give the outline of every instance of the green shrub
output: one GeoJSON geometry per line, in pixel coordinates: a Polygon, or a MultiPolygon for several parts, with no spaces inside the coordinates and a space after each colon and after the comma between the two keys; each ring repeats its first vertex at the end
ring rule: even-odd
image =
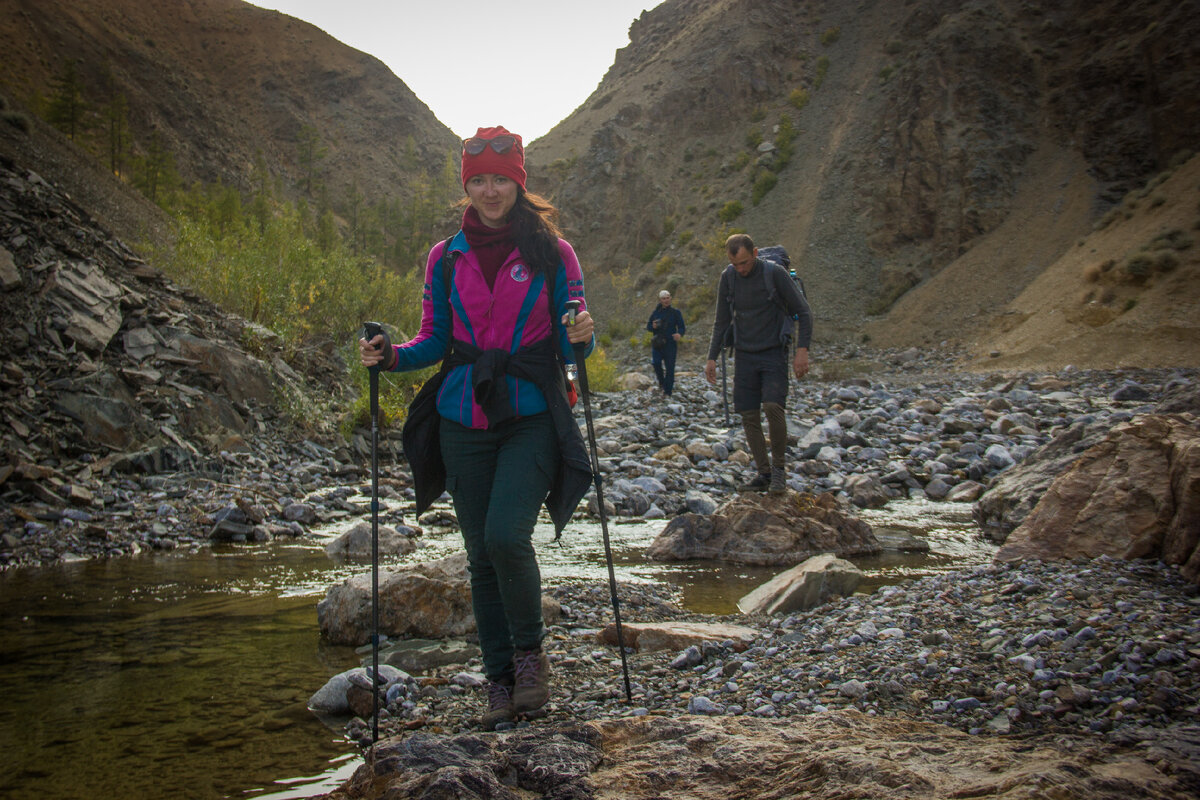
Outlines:
{"type": "Polygon", "coordinates": [[[1113,207],[1098,220],[1094,227],[1095,232],[1106,228],[1121,215],[1120,207],[1113,207]]]}
{"type": "MultiPolygon", "coordinates": [[[[409,373],[381,372],[379,382],[379,430],[388,430],[402,426],[407,416],[408,407],[425,380],[438,370],[436,366],[409,373]]],[[[352,352],[347,352],[347,363],[353,364],[348,371],[348,377],[355,390],[354,397],[340,423],[340,429],[344,438],[349,439],[354,430],[370,427],[370,407],[369,372],[357,363],[357,345],[353,345],[352,352]]]]}
{"type": "Polygon", "coordinates": [[[788,100],[796,109],[801,110],[808,104],[810,97],[808,90],[801,88],[794,88],[789,95],[788,100]]]}
{"type": "Polygon", "coordinates": [[[14,111],[3,111],[0,115],[7,124],[26,134],[31,133],[32,125],[30,120],[25,114],[14,111]]]}
{"type": "Polygon", "coordinates": [[[1144,249],[1151,250],[1158,250],[1171,249],[1179,251],[1186,250],[1193,246],[1194,242],[1185,232],[1180,229],[1173,229],[1157,236],[1148,243],[1144,249]]]}
{"type": "Polygon", "coordinates": [[[840,27],[834,27],[823,32],[820,38],[821,45],[829,46],[836,42],[840,37],[840,27]]]}
{"type": "Polygon", "coordinates": [[[1138,254],[1129,258],[1123,266],[1122,270],[1126,278],[1132,282],[1140,282],[1146,279],[1154,270],[1155,264],[1154,259],[1147,255],[1143,254],[1138,254]]]}
{"type": "MultiPolygon", "coordinates": [[[[681,246],[686,246],[693,239],[694,235],[693,231],[688,230],[680,232],[678,239],[678,244],[681,246]]],[[[695,206],[688,208],[693,213],[695,213],[695,206]]]]}
{"type": "Polygon", "coordinates": [[[764,141],[764,135],[761,128],[754,128],[749,131],[746,136],[746,144],[749,149],[755,149],[764,141]]]}
{"type": "Polygon", "coordinates": [[[752,190],[752,201],[753,205],[758,205],[764,196],[778,183],[778,176],[769,170],[761,170],[754,183],[752,190]]]}
{"type": "Polygon", "coordinates": [[[729,223],[741,215],[743,211],[743,207],[741,201],[733,200],[728,202],[722,207],[718,213],[718,218],[723,222],[729,223]]]}
{"type": "Polygon", "coordinates": [[[637,330],[640,326],[634,322],[623,318],[609,318],[606,323],[606,335],[613,340],[623,339],[635,335],[637,330]]]}
{"type": "Polygon", "coordinates": [[[710,283],[702,285],[694,289],[684,304],[683,314],[687,325],[693,325],[712,307],[717,297],[716,281],[718,276],[714,275],[710,283]]]}
{"type": "Polygon", "coordinates": [[[814,88],[819,88],[823,83],[828,71],[830,64],[829,58],[823,56],[817,60],[817,66],[816,75],[813,82],[814,88]]]}
{"type": "Polygon", "coordinates": [[[589,384],[589,388],[594,392],[611,392],[617,389],[616,379],[618,370],[616,364],[608,359],[604,348],[597,346],[585,362],[589,384]]]}
{"type": "Polygon", "coordinates": [[[242,218],[222,227],[216,220],[186,213],[179,218],[174,249],[156,254],[168,275],[234,313],[272,329],[284,339],[286,345],[296,346],[312,335],[346,334],[348,321],[355,325],[363,319],[393,319],[403,330],[415,332],[419,326],[422,277],[416,270],[403,275],[385,269],[372,259],[356,255],[339,243],[327,252],[305,235],[301,221],[293,210],[284,208],[263,217],[264,226],[242,218]]]}
{"type": "Polygon", "coordinates": [[[657,238],[645,244],[639,255],[639,260],[643,263],[649,263],[658,253],[661,248],[661,242],[657,238]]]}
{"type": "Polygon", "coordinates": [[[1178,256],[1170,250],[1159,252],[1155,259],[1154,266],[1157,272],[1166,273],[1174,270],[1178,267],[1180,262],[1178,256]]]}
{"type": "Polygon", "coordinates": [[[656,262],[653,272],[656,277],[662,277],[670,272],[674,265],[674,260],[672,256],[668,255],[665,255],[656,262]]]}

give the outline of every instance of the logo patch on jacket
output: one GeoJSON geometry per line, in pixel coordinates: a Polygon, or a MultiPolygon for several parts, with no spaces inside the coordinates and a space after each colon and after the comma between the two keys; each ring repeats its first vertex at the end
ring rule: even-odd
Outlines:
{"type": "Polygon", "coordinates": [[[524,264],[518,263],[513,266],[510,272],[510,277],[517,282],[524,282],[530,279],[530,272],[524,264]]]}

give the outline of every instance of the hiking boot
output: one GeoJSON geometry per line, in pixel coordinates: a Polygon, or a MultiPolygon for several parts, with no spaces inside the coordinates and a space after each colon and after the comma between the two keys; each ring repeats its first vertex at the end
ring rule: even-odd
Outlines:
{"type": "Polygon", "coordinates": [[[770,495],[781,495],[787,493],[786,472],[783,468],[772,468],[770,477],[769,490],[770,495]]]}
{"type": "Polygon", "coordinates": [[[737,492],[766,492],[770,486],[772,481],[772,477],[770,473],[759,473],[752,480],[738,485],[737,492]]]}
{"type": "Polygon", "coordinates": [[[493,731],[502,723],[512,721],[515,716],[512,700],[512,683],[488,681],[486,688],[487,692],[488,708],[481,718],[481,726],[484,730],[493,731]]]}
{"type": "Polygon", "coordinates": [[[550,666],[547,657],[541,649],[525,651],[518,650],[514,655],[515,677],[512,697],[513,711],[517,714],[524,714],[541,708],[548,701],[550,692],[549,687],[550,666]]]}

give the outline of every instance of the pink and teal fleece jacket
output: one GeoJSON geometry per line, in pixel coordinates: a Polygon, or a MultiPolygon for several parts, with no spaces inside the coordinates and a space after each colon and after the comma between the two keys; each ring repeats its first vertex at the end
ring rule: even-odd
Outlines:
{"type": "MultiPolygon", "coordinates": [[[[507,257],[490,289],[462,231],[447,241],[435,245],[428,255],[423,293],[421,329],[411,341],[394,347],[397,357],[392,371],[405,372],[437,364],[446,354],[448,337],[467,342],[482,350],[501,349],[511,353],[551,336],[554,330],[548,308],[545,277],[533,273],[515,248],[507,257]],[[447,319],[441,262],[444,249],[459,252],[451,277],[450,307],[453,311],[447,319]]],[[[471,428],[486,429],[489,421],[473,397],[472,364],[454,366],[446,376],[438,395],[437,407],[441,416],[471,428]]],[[[574,250],[567,241],[559,239],[560,261],[554,287],[553,305],[560,319],[567,311],[567,300],[581,300],[581,311],[586,309],[582,272],[574,250]]],[[[547,400],[532,382],[506,375],[510,401],[517,416],[528,416],[547,411],[547,400]]],[[[575,355],[564,326],[560,326],[559,347],[566,361],[574,362],[575,355]]],[[[585,355],[592,352],[595,338],[585,347],[585,355]]]]}

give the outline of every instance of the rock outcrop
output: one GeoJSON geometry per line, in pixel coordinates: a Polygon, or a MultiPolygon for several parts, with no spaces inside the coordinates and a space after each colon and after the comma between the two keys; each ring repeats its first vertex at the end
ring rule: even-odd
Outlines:
{"type": "Polygon", "coordinates": [[[996,560],[1092,558],[1101,555],[1129,558],[1158,558],[1171,565],[1179,565],[1184,576],[1200,584],[1200,424],[1193,415],[1145,415],[1114,427],[1102,441],[1082,454],[1067,471],[1053,482],[1028,517],[1009,537],[996,556],[996,560]]]}
{"type": "Polygon", "coordinates": [[[945,726],[841,711],[785,722],[737,718],[680,718],[644,717],[536,728],[504,734],[466,734],[450,737],[421,733],[381,741],[374,754],[343,787],[325,796],[329,800],[444,798],[590,800],[605,797],[640,800],[674,797],[702,800],[802,797],[814,800],[855,797],[937,800],[950,797],[1026,798],[1035,786],[1052,786],[1092,800],[1126,800],[1130,797],[1185,797],[1198,785],[1196,768],[1160,772],[1149,753],[1194,753],[1197,745],[1183,732],[1152,737],[1144,747],[1102,745],[1093,740],[1064,737],[1035,741],[972,736],[945,726]]]}

